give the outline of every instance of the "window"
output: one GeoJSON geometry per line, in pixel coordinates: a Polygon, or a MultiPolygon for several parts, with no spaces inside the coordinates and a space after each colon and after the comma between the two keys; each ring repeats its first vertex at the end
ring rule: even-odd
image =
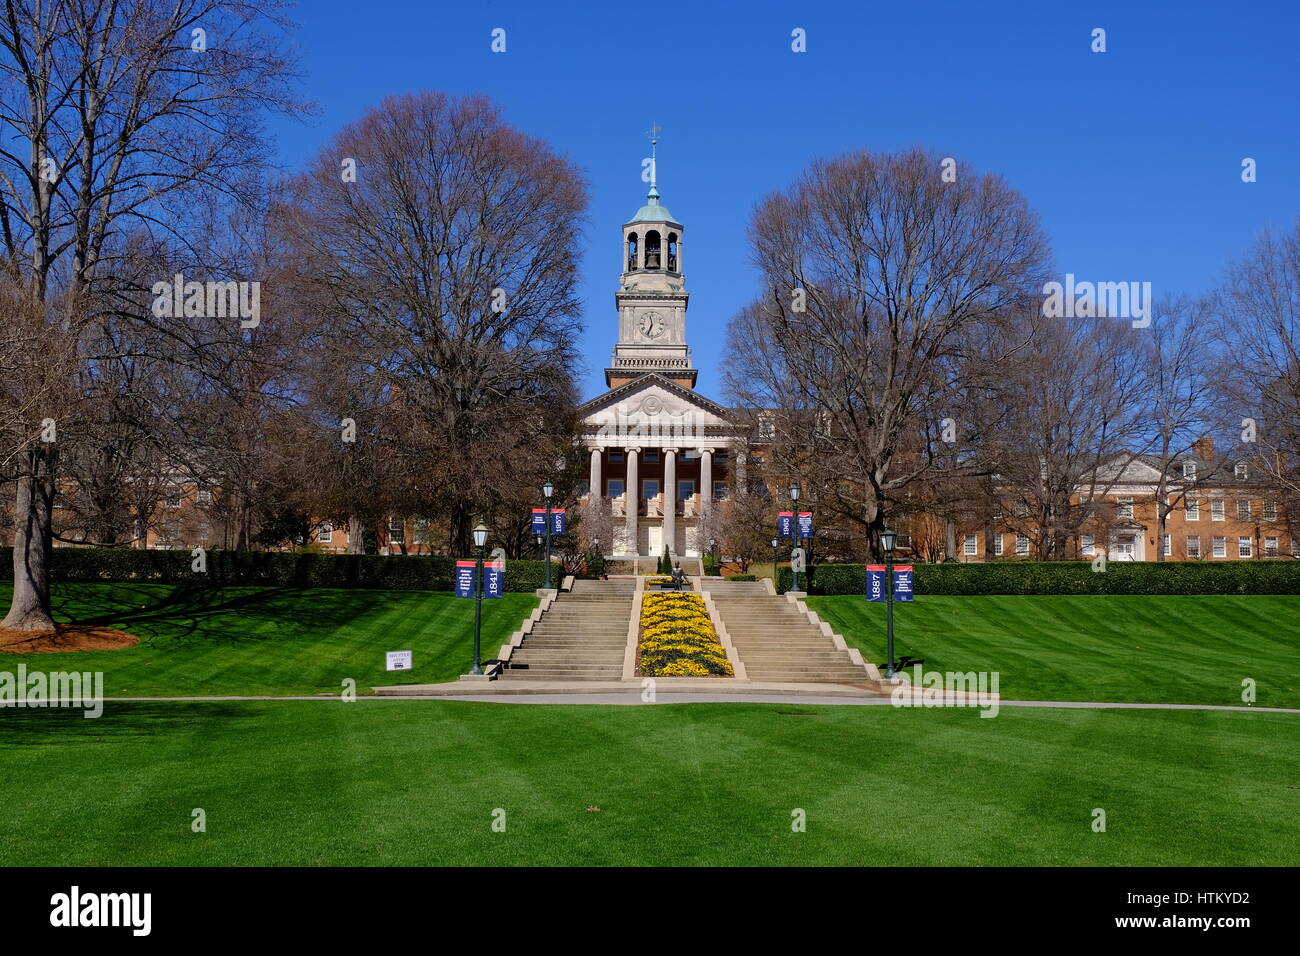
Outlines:
{"type": "Polygon", "coordinates": [[[1170,534],[1167,533],[1162,536],[1162,547],[1163,555],[1167,557],[1172,555],[1172,542],[1170,534]]]}
{"type": "Polygon", "coordinates": [[[331,543],[332,541],[333,530],[332,525],[326,523],[321,525],[318,534],[318,541],[322,543],[331,543]]]}
{"type": "Polygon", "coordinates": [[[618,498],[623,496],[625,488],[625,481],[618,479],[609,479],[607,482],[607,496],[611,498],[618,498]]]}
{"type": "Polygon", "coordinates": [[[1132,560],[1135,554],[1135,535],[1119,535],[1116,541],[1115,549],[1118,558],[1125,560],[1132,560]]]}
{"type": "Polygon", "coordinates": [[[1221,522],[1225,520],[1225,509],[1223,500],[1213,500],[1211,503],[1211,521],[1221,522]]]}
{"type": "Polygon", "coordinates": [[[729,487],[725,481],[713,481],[713,497],[717,500],[725,500],[729,495],[729,487]]]}
{"type": "Polygon", "coordinates": [[[625,455],[623,449],[610,449],[608,455],[610,463],[622,463],[625,459],[625,455]]]}
{"type": "Polygon", "coordinates": [[[1252,517],[1252,510],[1251,501],[1247,500],[1237,500],[1237,516],[1238,520],[1250,521],[1252,517]]]}
{"type": "Polygon", "coordinates": [[[1003,515],[1002,508],[1000,503],[993,507],[991,517],[994,522],[1001,522],[1003,515]]]}
{"type": "Polygon", "coordinates": [[[642,496],[647,499],[657,497],[660,491],[660,482],[656,479],[646,479],[642,481],[642,496]]]}
{"type": "Polygon", "coordinates": [[[165,507],[171,509],[180,509],[182,501],[181,493],[178,491],[168,493],[168,494],[165,500],[165,507]]]}
{"type": "Polygon", "coordinates": [[[1200,537],[1196,535],[1186,537],[1186,553],[1188,558],[1198,558],[1201,556],[1200,543],[1200,537]]]}
{"type": "Polygon", "coordinates": [[[1192,461],[1184,461],[1182,464],[1182,475],[1184,479],[1191,480],[1196,480],[1196,464],[1192,461]]]}
{"type": "Polygon", "coordinates": [[[1267,521],[1277,521],[1277,506],[1275,501],[1264,501],[1262,504],[1262,518],[1267,521]]]}
{"type": "Polygon", "coordinates": [[[211,491],[207,489],[199,489],[197,492],[197,502],[204,505],[210,504],[211,500],[211,491]]]}
{"type": "Polygon", "coordinates": [[[1095,543],[1093,535],[1080,535],[1080,549],[1082,554],[1089,555],[1095,554],[1095,543]]]}
{"type": "Polygon", "coordinates": [[[167,521],[162,524],[160,536],[160,543],[165,543],[169,544],[178,542],[180,535],[180,531],[179,524],[175,521],[167,521]]]}
{"type": "Polygon", "coordinates": [[[404,518],[397,516],[390,516],[389,529],[390,534],[400,536],[404,534],[404,518]]]}
{"type": "Polygon", "coordinates": [[[1121,497],[1117,499],[1117,514],[1119,518],[1133,519],[1133,499],[1130,497],[1121,497]]]}
{"type": "Polygon", "coordinates": [[[1023,533],[1018,533],[1016,539],[1016,553],[1022,555],[1027,555],[1029,552],[1029,539],[1027,534],[1023,533]]]}
{"type": "Polygon", "coordinates": [[[1237,479],[1246,479],[1249,477],[1248,470],[1248,465],[1244,462],[1237,462],[1234,469],[1234,474],[1237,479]]]}
{"type": "Polygon", "coordinates": [[[679,500],[691,499],[695,493],[695,484],[694,480],[687,479],[677,481],[678,492],[677,496],[679,500]]]}
{"type": "Polygon", "coordinates": [[[1238,553],[1240,558],[1249,558],[1253,556],[1253,540],[1249,537],[1238,537],[1238,553]]]}
{"type": "Polygon", "coordinates": [[[1278,541],[1277,537],[1267,537],[1264,539],[1265,547],[1265,555],[1269,557],[1276,557],[1278,554],[1278,541]]]}
{"type": "Polygon", "coordinates": [[[1003,537],[1000,533],[993,536],[993,552],[995,556],[1001,556],[1003,553],[1003,537]]]}
{"type": "Polygon", "coordinates": [[[1212,556],[1216,558],[1222,558],[1226,557],[1226,537],[1220,536],[1214,536],[1212,539],[1212,556]]]}
{"type": "Polygon", "coordinates": [[[1018,518],[1026,518],[1029,514],[1029,508],[1027,503],[1022,499],[1016,502],[1014,514],[1018,518]]]}
{"type": "Polygon", "coordinates": [[[963,553],[967,556],[973,556],[977,555],[977,534],[967,534],[964,539],[963,553]]]}
{"type": "Polygon", "coordinates": [[[1190,498],[1186,500],[1185,509],[1186,513],[1185,518],[1186,521],[1199,521],[1200,513],[1200,504],[1199,499],[1192,499],[1190,498]]]}
{"type": "Polygon", "coordinates": [[[414,539],[416,544],[427,545],[430,539],[430,521],[426,518],[417,518],[414,523],[414,539]]]}
{"type": "Polygon", "coordinates": [[[644,461],[647,463],[658,463],[660,459],[660,454],[659,449],[655,448],[646,449],[644,453],[644,461]]]}

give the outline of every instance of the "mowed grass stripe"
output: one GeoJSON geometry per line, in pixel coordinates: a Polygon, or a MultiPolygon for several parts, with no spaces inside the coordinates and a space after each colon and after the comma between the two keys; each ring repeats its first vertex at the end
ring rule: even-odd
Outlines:
{"type": "Polygon", "coordinates": [[[119,704],[95,722],[66,711],[9,711],[0,716],[0,862],[7,864],[885,864],[1293,865],[1300,860],[1300,772],[1294,752],[1295,717],[1262,713],[1008,709],[989,720],[975,710],[814,707],[812,716],[784,717],[781,705],[510,706],[456,702],[284,702],[119,704]],[[190,811],[200,805],[207,811],[208,833],[190,833],[190,811]],[[791,832],[791,811],[807,811],[807,833],[791,832]],[[1107,813],[1107,833],[1092,832],[1092,810],[1107,813]],[[495,808],[506,810],[506,833],[491,831],[495,808]]]}
{"type": "MultiPolygon", "coordinates": [[[[1071,700],[1242,705],[1243,678],[1256,681],[1256,704],[1281,707],[1300,707],[1300,597],[1292,596],[924,596],[895,608],[896,654],[924,658],[926,668],[944,671],[999,671],[1001,694],[1007,699],[1071,700]]],[[[808,604],[874,663],[885,661],[885,609],[858,596],[811,597],[808,604]]]]}
{"type": "MultiPolygon", "coordinates": [[[[0,669],[13,669],[21,662],[46,669],[104,671],[107,696],[263,695],[341,694],[343,679],[355,680],[359,694],[376,685],[448,681],[468,671],[472,660],[474,602],[441,592],[393,591],[360,589],[194,588],[132,583],[70,583],[55,585],[55,614],[60,621],[93,622],[139,635],[142,644],[121,651],[32,656],[0,655],[0,669]],[[407,672],[386,672],[385,651],[412,649],[415,668],[407,672]]],[[[491,659],[538,602],[532,594],[509,594],[483,603],[482,659],[491,659]]],[[[11,584],[0,585],[0,601],[8,602],[11,584]]]]}

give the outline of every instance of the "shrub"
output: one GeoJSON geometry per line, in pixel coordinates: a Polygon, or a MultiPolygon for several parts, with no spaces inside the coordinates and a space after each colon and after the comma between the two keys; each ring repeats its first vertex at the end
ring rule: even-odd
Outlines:
{"type": "MultiPolygon", "coordinates": [[[[1104,572],[1094,572],[1090,562],[996,562],[984,564],[913,564],[915,595],[937,595],[1176,594],[1300,594],[1300,561],[1278,561],[1192,562],[1109,562],[1104,572]]],[[[861,564],[820,565],[809,570],[799,583],[811,594],[865,594],[865,566],[861,564]]],[[[781,593],[791,588],[790,568],[781,568],[776,585],[781,593]]]]}
{"type": "Polygon", "coordinates": [[[725,579],[729,581],[742,582],[752,582],[758,580],[756,575],[752,574],[737,574],[725,579]]]}
{"type": "Polygon", "coordinates": [[[705,576],[719,576],[721,572],[721,561],[716,557],[707,555],[702,558],[702,568],[705,576]]]}
{"type": "Polygon", "coordinates": [[[673,567],[668,547],[665,545],[662,555],[659,560],[658,567],[658,574],[672,574],[673,567]]]}
{"type": "MultiPolygon", "coordinates": [[[[441,556],[396,556],[279,552],[207,551],[205,573],[192,570],[193,558],[189,550],[152,550],[85,548],[57,548],[52,552],[51,573],[52,581],[130,581],[207,586],[257,585],[302,588],[369,588],[403,590],[452,590],[455,559],[441,556]]],[[[545,561],[508,560],[504,590],[528,593],[544,586],[545,561]]],[[[0,548],[0,580],[12,580],[12,548],[0,548]]],[[[553,563],[553,581],[559,581],[560,566],[553,563]]]]}

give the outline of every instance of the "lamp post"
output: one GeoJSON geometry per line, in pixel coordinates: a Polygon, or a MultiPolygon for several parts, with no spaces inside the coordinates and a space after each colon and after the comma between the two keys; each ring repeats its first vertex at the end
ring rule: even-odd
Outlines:
{"type": "Polygon", "coordinates": [[[554,490],[553,482],[548,479],[544,484],[542,488],[546,503],[546,526],[545,530],[546,548],[545,589],[551,589],[551,549],[552,521],[551,500],[554,490]]]}
{"type": "Polygon", "coordinates": [[[535,536],[535,542],[537,550],[536,553],[541,553],[543,545],[543,537],[540,533],[535,536]]]}
{"type": "Polygon", "coordinates": [[[896,671],[894,655],[893,600],[892,554],[895,546],[896,536],[894,531],[887,526],[881,530],[881,544],[885,555],[886,581],[887,646],[887,659],[886,678],[892,678],[896,671]]]}
{"type": "Polygon", "coordinates": [[[483,552],[489,530],[481,523],[472,531],[476,554],[475,619],[473,663],[470,673],[475,676],[483,673],[480,660],[481,634],[481,613],[483,593],[483,552]]]}
{"type": "MultiPolygon", "coordinates": [[[[601,556],[600,547],[600,536],[594,536],[592,540],[593,557],[601,556]]],[[[590,574],[590,566],[588,571],[590,574]]]]}
{"type": "MultiPolygon", "coordinates": [[[[717,544],[716,539],[711,537],[709,540],[709,554],[716,564],[718,563],[717,544]]],[[[719,573],[721,573],[720,568],[719,569],[719,573]]]]}
{"type": "Polygon", "coordinates": [[[778,562],[778,558],[779,538],[773,537],[770,542],[772,550],[773,560],[773,581],[774,587],[778,582],[778,572],[777,568],[778,562]]]}
{"type": "Polygon", "coordinates": [[[792,517],[794,546],[792,552],[792,591],[799,592],[799,574],[797,565],[796,554],[799,548],[800,532],[798,517],[798,501],[801,489],[797,481],[790,484],[789,493],[792,504],[792,517]]]}

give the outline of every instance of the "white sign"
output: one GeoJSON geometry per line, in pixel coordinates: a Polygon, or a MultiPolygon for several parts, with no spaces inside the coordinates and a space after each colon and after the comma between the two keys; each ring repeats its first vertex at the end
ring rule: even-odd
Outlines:
{"type": "Polygon", "coordinates": [[[406,670],[410,670],[412,666],[412,650],[401,650],[386,652],[386,670],[391,671],[406,670]]]}

